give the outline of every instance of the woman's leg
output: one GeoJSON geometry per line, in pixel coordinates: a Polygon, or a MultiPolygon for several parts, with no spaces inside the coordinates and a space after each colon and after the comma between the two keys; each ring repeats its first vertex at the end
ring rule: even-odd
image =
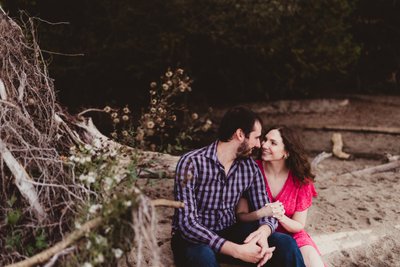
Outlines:
{"type": "Polygon", "coordinates": [[[321,257],[317,251],[312,245],[301,246],[300,250],[305,262],[305,265],[308,267],[324,267],[324,264],[321,257]]]}

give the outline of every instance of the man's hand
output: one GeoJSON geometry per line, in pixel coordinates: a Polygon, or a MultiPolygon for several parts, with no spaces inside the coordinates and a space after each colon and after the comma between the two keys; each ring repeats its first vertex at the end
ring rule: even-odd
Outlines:
{"type": "Polygon", "coordinates": [[[259,227],[259,229],[250,234],[245,240],[244,242],[245,244],[254,242],[260,247],[261,251],[260,253],[262,257],[261,258],[258,262],[258,267],[264,265],[272,256],[272,254],[275,249],[275,247],[270,248],[268,242],[268,238],[271,232],[270,228],[266,225],[264,225],[259,227]]]}
{"type": "Polygon", "coordinates": [[[236,257],[241,260],[246,262],[255,263],[261,262],[259,261],[263,259],[262,249],[261,247],[257,245],[256,241],[255,239],[250,242],[245,244],[240,245],[236,257]]]}
{"type": "Polygon", "coordinates": [[[262,248],[258,245],[257,244],[257,240],[255,239],[245,244],[237,244],[230,241],[226,241],[221,248],[221,253],[225,254],[243,261],[253,263],[257,263],[261,260],[263,259],[262,248]]]}

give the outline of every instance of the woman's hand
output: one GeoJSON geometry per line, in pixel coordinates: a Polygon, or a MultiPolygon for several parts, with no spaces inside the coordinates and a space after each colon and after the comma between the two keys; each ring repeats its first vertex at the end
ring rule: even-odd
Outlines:
{"type": "Polygon", "coordinates": [[[284,216],[285,212],[284,206],[283,205],[280,201],[276,201],[276,202],[266,204],[264,208],[266,209],[266,213],[268,210],[269,215],[265,215],[274,217],[279,220],[280,219],[284,216]]]}

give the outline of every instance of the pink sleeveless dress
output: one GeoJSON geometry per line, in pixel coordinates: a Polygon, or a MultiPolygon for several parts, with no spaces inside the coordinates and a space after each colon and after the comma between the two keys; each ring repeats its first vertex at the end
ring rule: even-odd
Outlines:
{"type": "MultiPolygon", "coordinates": [[[[279,201],[283,203],[285,210],[285,215],[291,219],[293,215],[296,211],[304,211],[312,205],[312,198],[317,196],[315,188],[312,182],[305,184],[299,184],[295,179],[290,170],[288,176],[288,177],[282,189],[275,198],[273,198],[268,184],[265,175],[264,169],[261,161],[256,161],[263,175],[266,185],[267,192],[271,202],[279,201]]],[[[289,234],[294,238],[297,243],[299,248],[306,245],[310,245],[314,247],[317,251],[320,255],[320,253],[315,243],[304,229],[299,232],[293,234],[287,231],[279,224],[276,231],[284,233],[289,234]]]]}

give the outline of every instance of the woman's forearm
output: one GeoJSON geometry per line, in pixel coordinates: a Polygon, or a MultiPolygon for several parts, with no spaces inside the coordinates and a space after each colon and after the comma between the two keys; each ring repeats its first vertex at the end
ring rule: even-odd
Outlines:
{"type": "Polygon", "coordinates": [[[266,206],[262,208],[252,212],[239,212],[238,211],[237,216],[240,221],[250,222],[251,221],[256,221],[264,217],[267,217],[272,216],[272,212],[266,206]]]}
{"type": "Polygon", "coordinates": [[[291,233],[296,233],[304,229],[304,225],[301,223],[288,217],[285,215],[282,216],[282,217],[278,219],[279,223],[281,224],[284,229],[291,233]]]}

